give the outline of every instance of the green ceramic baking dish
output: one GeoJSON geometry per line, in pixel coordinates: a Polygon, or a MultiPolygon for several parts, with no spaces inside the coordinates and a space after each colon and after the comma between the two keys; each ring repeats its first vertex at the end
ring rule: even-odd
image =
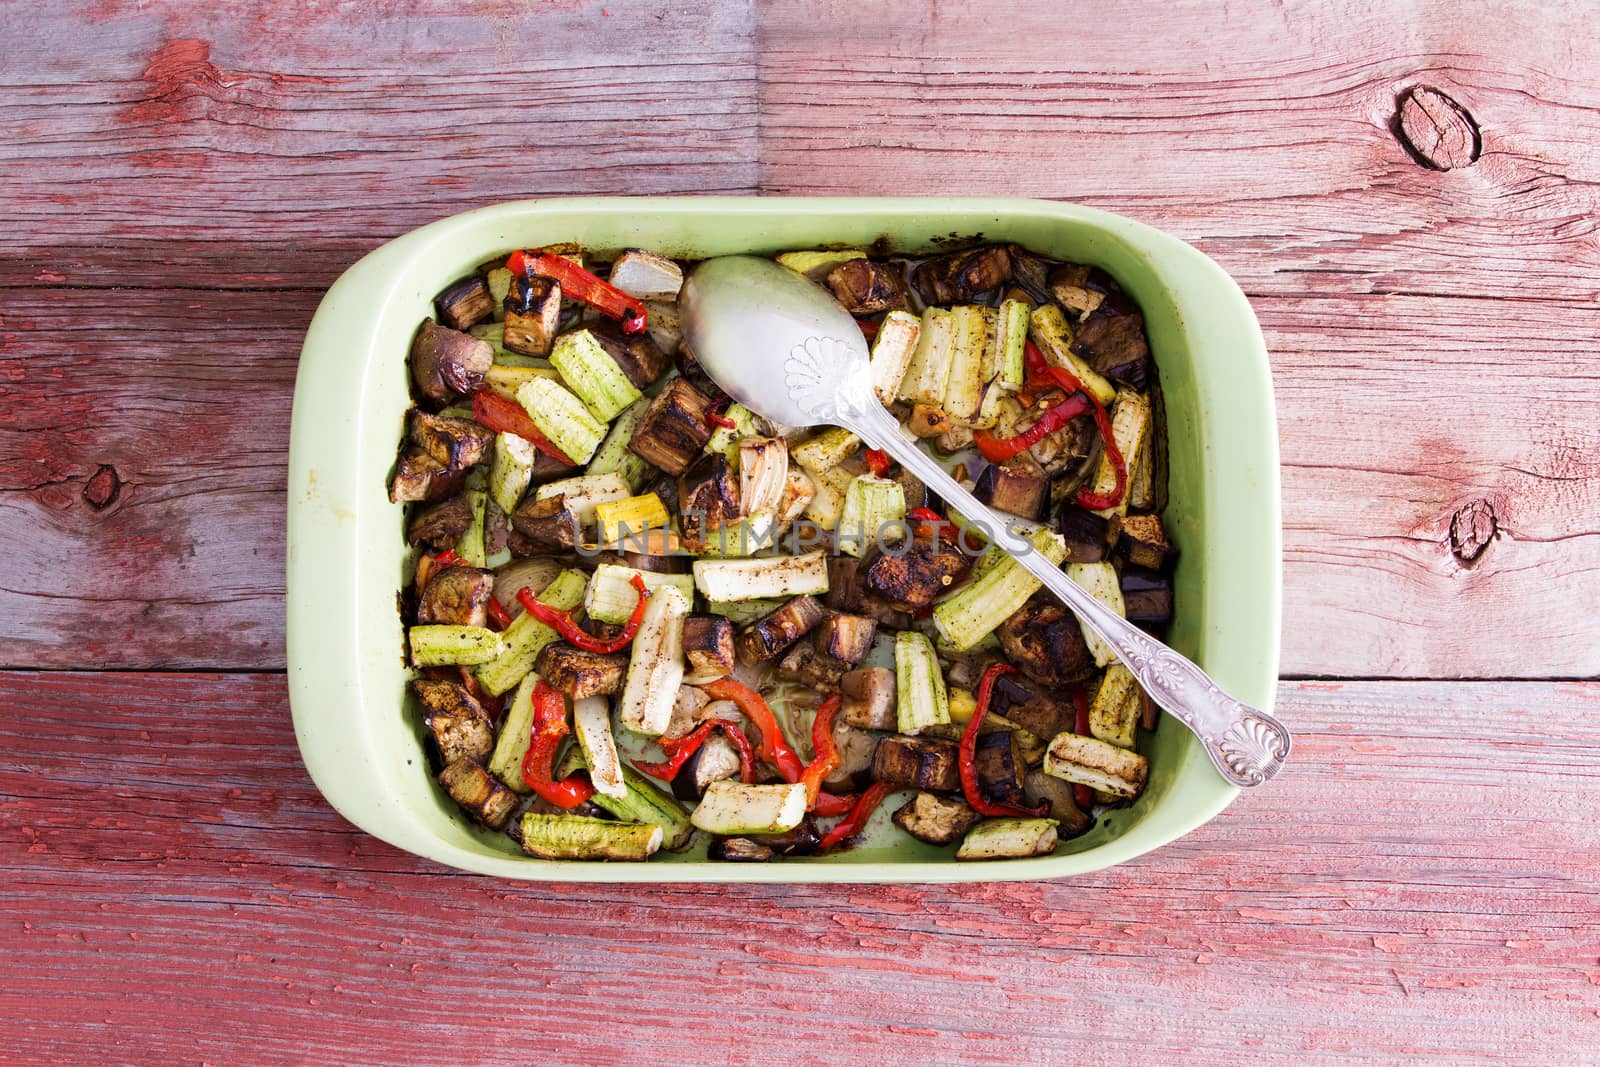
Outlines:
{"type": "Polygon", "coordinates": [[[288,502],[287,631],[289,690],[297,738],[306,767],[326,799],[353,824],[398,847],[460,869],[520,879],[591,881],[929,882],[1052,878],[1100,869],[1168,843],[1217,815],[1237,793],[1218,776],[1192,736],[1170,721],[1145,741],[1151,767],[1148,789],[1132,807],[1104,814],[1092,831],[1043,858],[956,864],[949,850],[923,845],[886,824],[893,803],[882,806],[863,845],[837,855],[753,865],[708,862],[701,847],[636,865],[538,861],[523,856],[506,837],[470,825],[429,778],[417,715],[408,702],[396,593],[407,575],[401,508],[387,500],[386,483],[409,402],[405,353],[436,292],[477,264],[512,249],[572,240],[600,252],[638,245],[686,258],[885,241],[894,251],[926,251],[976,237],[1021,243],[1045,253],[1102,266],[1141,304],[1166,397],[1170,460],[1169,530],[1181,551],[1171,641],[1243,701],[1270,710],[1276,678],[1281,590],[1277,444],[1270,376],[1260,329],[1241,290],[1214,262],[1182,241],[1125,218],[1062,203],[1001,199],[610,198],[522,201],[485,208],[432,223],[382,246],[348,270],[326,294],[305,337],[294,397],[288,502]]]}

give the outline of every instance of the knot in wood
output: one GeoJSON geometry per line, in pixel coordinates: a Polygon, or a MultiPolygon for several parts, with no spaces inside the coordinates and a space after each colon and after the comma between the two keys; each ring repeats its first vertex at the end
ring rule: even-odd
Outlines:
{"type": "Polygon", "coordinates": [[[1497,520],[1493,504],[1487,500],[1475,500],[1459,508],[1451,517],[1449,537],[1452,554],[1464,565],[1471,566],[1481,558],[1498,531],[1497,520]]]}
{"type": "Polygon", "coordinates": [[[123,483],[114,467],[108,464],[101,464],[87,482],[81,495],[94,511],[103,511],[117,501],[123,483]]]}
{"type": "Polygon", "coordinates": [[[1413,86],[1404,91],[1397,100],[1397,112],[1394,131],[1397,138],[1419,164],[1434,170],[1445,171],[1469,166],[1480,157],[1482,145],[1480,129],[1475,119],[1462,105],[1441,90],[1428,86],[1413,86]]]}

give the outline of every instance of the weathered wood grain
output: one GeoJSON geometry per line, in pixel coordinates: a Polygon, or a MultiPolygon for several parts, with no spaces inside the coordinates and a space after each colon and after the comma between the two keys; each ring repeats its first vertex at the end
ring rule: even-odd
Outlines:
{"type": "Polygon", "coordinates": [[[0,1007],[11,1057],[114,1062],[232,1062],[245,1046],[256,1063],[440,1062],[443,1058],[580,1062],[881,1062],[889,1048],[905,1062],[1317,1062],[1585,1062],[1592,1052],[1600,985],[1593,927],[1600,902],[1600,685],[1285,684],[1278,707],[1298,732],[1295,768],[1183,841],[1124,867],[1067,882],[946,887],[529,887],[452,874],[357,833],[323,805],[298,764],[280,676],[0,674],[0,742],[11,755],[0,774],[0,1007]]]}

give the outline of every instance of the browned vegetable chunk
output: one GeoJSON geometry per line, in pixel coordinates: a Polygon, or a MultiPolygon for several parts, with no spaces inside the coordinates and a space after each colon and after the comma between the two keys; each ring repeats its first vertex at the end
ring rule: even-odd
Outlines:
{"type": "Polygon", "coordinates": [[[981,733],[977,739],[974,757],[974,764],[980,792],[985,798],[994,802],[1020,805],[1024,802],[1023,785],[1026,767],[1013,730],[998,730],[990,733],[981,733]]]}
{"type": "Polygon", "coordinates": [[[424,321],[411,347],[410,360],[413,380],[419,393],[433,403],[442,405],[477,388],[492,364],[493,348],[488,342],[440,325],[430,318],[424,321]]]}
{"type": "Polygon", "coordinates": [[[782,652],[808,633],[826,617],[827,609],[814,597],[808,595],[794,597],[784,605],[746,628],[737,638],[739,657],[743,662],[753,664],[768,660],[782,652]]]}
{"type": "Polygon", "coordinates": [[[794,644],[784,655],[775,670],[781,680],[792,681],[817,690],[831,690],[837,688],[842,678],[849,668],[847,664],[817,648],[814,644],[808,642],[794,644]]]}
{"type": "Polygon", "coordinates": [[[1131,565],[1155,571],[1163,571],[1176,556],[1176,551],[1167,539],[1159,515],[1125,515],[1116,522],[1116,552],[1131,565]]]}
{"type": "Polygon", "coordinates": [[[996,632],[1005,655],[1027,677],[1048,688],[1060,688],[1088,678],[1094,673],[1095,664],[1075,617],[1052,600],[1037,599],[1030,602],[1004,622],[996,632]]]}
{"type": "Polygon", "coordinates": [[[1049,477],[1036,461],[1026,451],[1001,464],[988,464],[979,476],[973,491],[976,497],[996,509],[1030,520],[1037,520],[1043,512],[1048,502],[1050,488],[1049,477]]]}
{"type": "Polygon", "coordinates": [[[735,665],[734,627],[726,617],[700,614],[687,616],[684,621],[682,641],[688,667],[687,673],[698,681],[706,681],[731,674],[735,665]]]}
{"type": "Polygon", "coordinates": [[[861,561],[855,557],[839,555],[828,557],[826,562],[829,581],[826,603],[829,608],[841,612],[853,612],[859,609],[863,592],[860,569],[861,561]]]}
{"type": "Polygon", "coordinates": [[[837,613],[824,620],[817,630],[815,641],[818,650],[852,666],[859,662],[871,649],[878,626],[877,620],[865,616],[842,613],[837,613]]]}
{"type": "Polygon", "coordinates": [[[1104,560],[1113,537],[1108,519],[1081,508],[1071,501],[1067,501],[1061,506],[1056,527],[1066,541],[1066,561],[1076,563],[1100,562],[1104,560]]]}
{"type": "Polygon", "coordinates": [[[478,464],[486,458],[494,435],[480,424],[471,419],[433,415],[420,410],[413,410],[410,421],[409,435],[412,442],[450,471],[459,471],[478,464]]]}
{"type": "Polygon", "coordinates": [[[504,301],[505,312],[503,342],[507,350],[529,356],[544,357],[549,355],[559,328],[562,294],[560,284],[548,278],[516,276],[504,301]]]}
{"type": "Polygon", "coordinates": [[[606,352],[610,355],[635,387],[642,390],[655,382],[670,368],[672,362],[647,331],[631,335],[623,333],[619,323],[606,319],[587,323],[585,327],[606,352]]]}
{"type": "Polygon", "coordinates": [[[473,517],[471,504],[465,495],[459,495],[441,503],[415,511],[408,522],[406,539],[410,544],[423,546],[438,553],[454,547],[471,524],[473,517]]]}
{"type": "Polygon", "coordinates": [[[597,696],[609,696],[620,692],[629,659],[626,653],[602,654],[577,648],[563,641],[547,644],[540,652],[535,662],[535,669],[543,680],[573,700],[597,696]]]}
{"type": "Polygon", "coordinates": [[[912,283],[927,304],[942,305],[971,302],[977,295],[1008,282],[1012,276],[1012,267],[1007,247],[991,245],[931,258],[918,265],[912,273],[912,283]]]}
{"type": "Polygon", "coordinates": [[[1150,358],[1142,314],[1132,302],[1119,293],[1112,293],[1075,329],[1071,345],[1072,352],[1084,359],[1100,374],[1139,390],[1144,389],[1147,382],[1150,358]]]}
{"type": "Polygon", "coordinates": [[[486,281],[482,277],[474,276],[455,282],[435,297],[435,307],[441,320],[452,328],[463,331],[478,323],[490,318],[494,310],[493,299],[486,281]]]}
{"type": "Polygon", "coordinates": [[[892,669],[881,667],[860,667],[845,673],[840,682],[842,702],[836,721],[855,727],[877,730],[894,730],[897,726],[896,701],[897,686],[895,673],[892,669]]]}
{"type": "Polygon", "coordinates": [[[450,471],[418,446],[412,444],[401,456],[390,484],[390,500],[396,503],[442,500],[458,493],[466,477],[466,470],[450,471]]]}
{"type": "Polygon", "coordinates": [[[424,708],[424,721],[434,737],[444,766],[461,759],[485,760],[495,744],[492,723],[484,708],[470,694],[464,686],[458,683],[418,678],[411,683],[424,708]]]}
{"type": "Polygon", "coordinates": [[[712,732],[679,770],[672,780],[673,794],[683,800],[699,799],[712,782],[740,776],[742,767],[740,754],[732,742],[722,732],[712,732]]]}
{"type": "Polygon", "coordinates": [[[558,494],[541,500],[530,498],[523,501],[509,517],[513,530],[523,538],[530,554],[545,553],[559,553],[570,550],[575,546],[578,533],[577,516],[568,505],[565,494],[558,494]]]}
{"type": "Polygon", "coordinates": [[[675,379],[655,397],[631,435],[629,448],[637,455],[672,475],[682,475],[700,454],[710,438],[711,429],[707,421],[710,400],[683,377],[675,379]]]}
{"type": "Polygon", "coordinates": [[[1048,277],[1049,296],[1079,320],[1100,307],[1111,288],[1108,277],[1094,268],[1080,264],[1064,264],[1052,270],[1048,277]]]}
{"type": "Polygon", "coordinates": [[[840,765],[824,779],[824,785],[829,791],[842,794],[871,785],[871,768],[878,740],[877,736],[865,730],[835,721],[832,733],[840,758],[840,765]]]}
{"type": "Polygon", "coordinates": [[[952,427],[949,417],[940,406],[918,403],[913,406],[911,415],[905,424],[911,433],[918,438],[938,437],[950,431],[952,427]]]}
{"type": "Polygon", "coordinates": [[[1005,299],[1012,299],[1020,297],[1036,304],[1050,299],[1049,276],[1053,268],[1057,266],[1056,261],[1036,254],[1016,244],[1006,246],[1012,269],[1013,279],[1021,289],[1020,293],[1016,291],[1007,291],[1005,299]]]}
{"type": "Polygon", "coordinates": [[[1039,737],[1049,739],[1062,732],[1072,730],[1075,724],[1075,710],[1070,698],[1043,690],[1034,683],[1017,675],[1005,675],[996,680],[992,698],[994,713],[1039,737]]]}
{"type": "Polygon", "coordinates": [[[501,829],[518,802],[518,795],[499,783],[477,760],[461,759],[448,764],[438,776],[439,782],[453,799],[485,825],[493,829],[501,829]]]}
{"type": "Polygon", "coordinates": [[[722,453],[702,455],[682,473],[678,481],[679,530],[684,546],[693,552],[701,551],[717,530],[735,523],[739,517],[739,484],[722,453]]]}
{"type": "Polygon", "coordinates": [[[866,259],[854,259],[841,264],[828,273],[826,283],[838,301],[853,315],[867,315],[892,310],[900,310],[908,307],[908,296],[900,268],[892,264],[879,264],[866,259]]]}
{"type": "Polygon", "coordinates": [[[1126,618],[1130,621],[1145,624],[1163,624],[1171,620],[1173,605],[1173,593],[1171,580],[1163,575],[1137,567],[1130,566],[1123,569],[1121,584],[1126,618]]]}
{"type": "Polygon", "coordinates": [[[451,624],[483,627],[487,625],[487,605],[493,590],[493,576],[489,572],[466,566],[452,566],[439,569],[430,576],[418,602],[417,624],[451,624]]]}
{"type": "Polygon", "coordinates": [[[892,818],[894,823],[914,838],[933,845],[947,845],[961,838],[980,818],[979,814],[962,800],[945,798],[925,791],[916,793],[913,799],[894,812],[892,818]]]}
{"type": "Polygon", "coordinates": [[[752,839],[751,838],[715,838],[708,848],[708,858],[714,861],[731,862],[770,862],[776,857],[773,849],[752,839]]]}
{"type": "Polygon", "coordinates": [[[929,606],[935,598],[968,573],[972,562],[953,547],[918,539],[902,552],[882,552],[864,567],[863,583],[866,590],[881,597],[894,609],[914,614],[929,606]]]}
{"type": "Polygon", "coordinates": [[[961,789],[959,773],[959,746],[956,741],[937,738],[896,735],[881,739],[875,752],[872,772],[874,779],[884,783],[940,792],[955,792],[961,789]]]}

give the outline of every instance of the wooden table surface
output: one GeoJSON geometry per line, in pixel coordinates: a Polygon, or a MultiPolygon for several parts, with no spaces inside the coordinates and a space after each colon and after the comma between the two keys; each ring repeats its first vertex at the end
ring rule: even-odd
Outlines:
{"type": "Polygon", "coordinates": [[[709,5],[486,0],[184,4],[13,0],[0,53],[0,508],[0,698],[0,1057],[14,1063],[1025,1062],[1600,1062],[1600,232],[1600,33],[1586,4],[1395,2],[1160,4],[799,0],[709,5]],[[283,678],[285,452],[298,344],[323,288],[367,249],[422,222],[507,198],[581,193],[998,194],[1061,198],[1125,213],[1194,241],[1237,277],[1258,311],[1272,356],[1282,438],[1286,603],[1280,711],[1299,739],[1291,772],[1182,841],[1122,867],[1069,882],[958,887],[742,888],[515,885],[454,874],[367,838],[327,808],[298,763],[283,678]]]}

